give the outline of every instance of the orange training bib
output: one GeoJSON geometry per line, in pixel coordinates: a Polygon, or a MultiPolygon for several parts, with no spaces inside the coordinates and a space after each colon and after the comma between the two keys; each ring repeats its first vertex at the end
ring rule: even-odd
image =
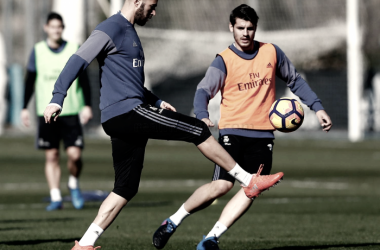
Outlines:
{"type": "Polygon", "coordinates": [[[257,54],[253,59],[249,60],[244,59],[239,56],[229,48],[219,54],[223,59],[225,63],[227,71],[227,76],[224,85],[221,90],[222,98],[220,111],[221,113],[221,118],[219,122],[219,129],[230,128],[250,129],[259,130],[275,130],[269,121],[268,114],[269,110],[272,104],[275,100],[275,69],[277,61],[276,52],[275,48],[272,44],[260,43],[260,47],[257,54]]]}

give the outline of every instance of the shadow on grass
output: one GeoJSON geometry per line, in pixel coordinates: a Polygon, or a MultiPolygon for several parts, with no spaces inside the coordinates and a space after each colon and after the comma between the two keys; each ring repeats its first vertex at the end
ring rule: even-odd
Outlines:
{"type": "Polygon", "coordinates": [[[43,219],[25,219],[7,220],[0,220],[0,224],[11,223],[26,223],[31,222],[35,223],[42,222],[65,222],[69,221],[78,220],[75,218],[47,218],[43,219]]]}
{"type": "Polygon", "coordinates": [[[173,203],[169,201],[139,201],[133,202],[132,200],[132,202],[127,204],[127,206],[132,207],[155,207],[171,205],[173,203]]]}
{"type": "Polygon", "coordinates": [[[320,249],[339,248],[349,248],[347,247],[354,248],[364,247],[375,246],[380,246],[380,243],[356,243],[358,244],[353,243],[351,244],[338,244],[326,245],[306,246],[290,246],[278,247],[270,248],[270,250],[303,250],[320,249]]]}
{"type": "Polygon", "coordinates": [[[0,231],[6,231],[19,230],[23,230],[28,228],[26,227],[12,227],[8,228],[0,228],[0,231]]]}
{"type": "Polygon", "coordinates": [[[43,243],[59,242],[66,243],[70,243],[70,242],[74,243],[75,240],[79,240],[76,238],[73,238],[69,239],[55,239],[37,240],[28,240],[22,241],[18,240],[14,241],[0,241],[0,245],[15,245],[19,246],[26,245],[35,245],[43,243]]]}
{"type": "MultiPolygon", "coordinates": [[[[126,205],[128,206],[126,207],[156,207],[172,205],[172,202],[170,201],[132,201],[126,205]]],[[[99,209],[99,208],[102,203],[100,202],[92,202],[90,203],[86,203],[83,209],[81,210],[90,209],[99,209]]]]}

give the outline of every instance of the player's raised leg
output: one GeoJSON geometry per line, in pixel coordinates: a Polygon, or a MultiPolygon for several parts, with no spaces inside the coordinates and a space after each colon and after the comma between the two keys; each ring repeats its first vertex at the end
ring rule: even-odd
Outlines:
{"type": "Polygon", "coordinates": [[[66,149],[67,156],[68,156],[67,166],[70,174],[68,182],[68,186],[71,196],[73,206],[77,209],[82,209],[84,205],[84,200],[79,187],[79,178],[82,168],[81,148],[75,146],[71,146],[66,149]]]}
{"type": "Polygon", "coordinates": [[[51,202],[46,208],[47,211],[51,211],[59,209],[62,209],[62,198],[60,188],[60,184],[61,170],[59,164],[59,151],[56,147],[51,149],[46,149],[45,152],[45,174],[48,184],[50,190],[50,194],[51,202]]]}
{"type": "Polygon", "coordinates": [[[278,180],[282,178],[283,173],[267,176],[262,176],[256,175],[252,178],[253,175],[242,169],[239,165],[221,145],[215,140],[206,124],[198,119],[164,109],[158,109],[150,105],[142,104],[133,109],[134,112],[129,115],[121,116],[125,121],[121,124],[125,127],[119,128],[120,134],[125,132],[127,128],[125,126],[133,126],[140,123],[141,127],[138,131],[135,126],[129,129],[137,134],[140,133],[152,139],[166,140],[185,141],[195,144],[204,155],[227,172],[232,179],[236,179],[243,187],[247,197],[252,198],[257,196],[263,191],[274,185],[278,180]]]}

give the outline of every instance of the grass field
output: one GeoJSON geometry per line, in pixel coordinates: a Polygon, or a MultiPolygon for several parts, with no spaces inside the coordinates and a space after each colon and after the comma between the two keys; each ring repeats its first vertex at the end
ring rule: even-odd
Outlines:
{"type": "MultiPolygon", "coordinates": [[[[279,139],[275,141],[273,171],[283,171],[286,177],[281,184],[256,200],[250,211],[227,232],[220,240],[220,248],[224,250],[283,249],[289,250],[334,249],[380,249],[380,142],[374,141],[352,144],[345,141],[301,141],[279,139]]],[[[72,248],[75,239],[79,239],[88,227],[98,210],[99,202],[87,203],[84,209],[79,211],[73,209],[70,203],[65,203],[65,210],[46,213],[43,198],[49,194],[43,173],[44,156],[42,152],[33,150],[33,138],[0,138],[0,250],[26,249],[30,250],[41,249],[67,250],[72,248]]],[[[129,249],[137,250],[154,249],[150,242],[152,234],[164,219],[174,212],[198,186],[208,181],[212,175],[213,165],[200,154],[194,146],[180,143],[168,144],[150,143],[147,148],[140,192],[122,212],[114,223],[97,242],[104,250],[129,249]]],[[[106,140],[88,140],[84,154],[85,167],[81,180],[82,189],[111,191],[113,182],[113,175],[110,142],[106,140]]],[[[165,248],[169,250],[194,249],[199,240],[211,229],[231,194],[218,200],[218,203],[186,219],[165,248]]],[[[62,185],[63,195],[67,195],[66,184],[65,157],[62,157],[63,180],[62,185]]]]}

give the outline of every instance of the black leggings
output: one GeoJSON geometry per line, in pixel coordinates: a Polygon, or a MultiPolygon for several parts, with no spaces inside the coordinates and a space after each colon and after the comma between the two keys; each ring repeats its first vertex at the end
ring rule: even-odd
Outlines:
{"type": "Polygon", "coordinates": [[[107,121],[102,124],[104,131],[111,137],[113,162],[115,173],[115,182],[113,192],[121,196],[129,201],[135,196],[138,190],[144,159],[145,149],[148,139],[170,140],[191,142],[197,146],[209,138],[211,134],[206,124],[198,119],[174,112],[157,108],[147,104],[143,104],[138,106],[129,112],[113,118],[107,121]]]}

